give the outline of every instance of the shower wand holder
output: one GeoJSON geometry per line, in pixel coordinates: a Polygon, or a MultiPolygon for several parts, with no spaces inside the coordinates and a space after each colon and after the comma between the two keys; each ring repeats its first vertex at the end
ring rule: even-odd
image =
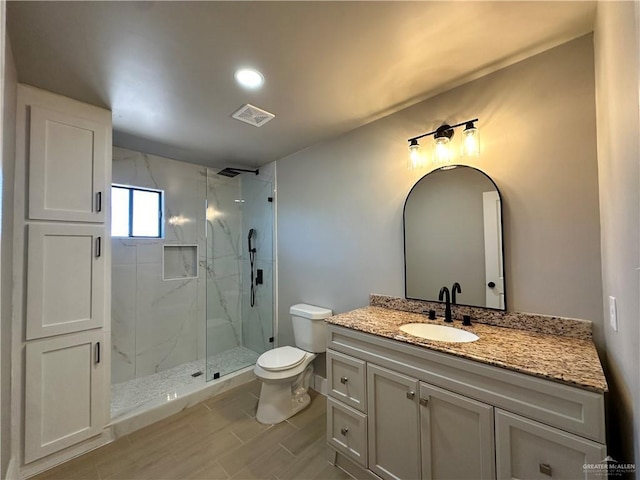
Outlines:
{"type": "Polygon", "coordinates": [[[263,283],[263,269],[257,269],[255,283],[257,285],[262,285],[263,283]]]}

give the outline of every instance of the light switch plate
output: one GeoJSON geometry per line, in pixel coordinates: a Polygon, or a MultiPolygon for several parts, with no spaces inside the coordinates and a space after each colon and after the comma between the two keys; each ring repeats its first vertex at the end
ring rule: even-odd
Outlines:
{"type": "Polygon", "coordinates": [[[616,298],[612,296],[609,296],[609,307],[610,325],[613,330],[617,332],[618,331],[617,312],[617,307],[616,298]]]}

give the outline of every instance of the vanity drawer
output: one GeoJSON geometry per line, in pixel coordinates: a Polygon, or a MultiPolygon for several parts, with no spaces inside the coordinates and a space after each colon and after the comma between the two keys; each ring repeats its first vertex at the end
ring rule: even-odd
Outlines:
{"type": "Polygon", "coordinates": [[[591,478],[602,473],[597,471],[585,472],[583,464],[599,464],[606,457],[606,446],[501,410],[495,409],[496,459],[497,479],[534,479],[557,478],[561,479],[574,478],[591,478]]]}
{"type": "Polygon", "coordinates": [[[329,395],[342,402],[366,414],[366,362],[328,349],[327,354],[327,367],[328,389],[329,395]]]}
{"type": "Polygon", "coordinates": [[[367,464],[367,416],[352,409],[329,397],[327,400],[327,440],[329,444],[339,452],[345,454],[359,464],[366,468],[367,464]]]}

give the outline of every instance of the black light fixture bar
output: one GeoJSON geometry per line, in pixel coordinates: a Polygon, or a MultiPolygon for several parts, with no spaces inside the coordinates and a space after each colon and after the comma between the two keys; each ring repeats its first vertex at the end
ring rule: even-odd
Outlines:
{"type": "MultiPolygon", "coordinates": [[[[451,126],[444,124],[437,129],[433,131],[417,136],[408,139],[408,142],[410,142],[410,145],[417,145],[417,140],[428,136],[437,134],[438,133],[442,133],[447,132],[461,126],[465,125],[469,123],[473,123],[478,122],[478,118],[473,119],[465,121],[451,126]]],[[[452,135],[446,135],[450,137],[452,135]]]]}

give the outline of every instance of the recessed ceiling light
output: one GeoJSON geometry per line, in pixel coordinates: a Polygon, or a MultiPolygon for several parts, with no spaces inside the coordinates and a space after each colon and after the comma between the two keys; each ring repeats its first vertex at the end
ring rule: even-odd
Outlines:
{"type": "Polygon", "coordinates": [[[261,87],[264,83],[264,76],[258,71],[254,69],[247,68],[243,68],[236,71],[234,75],[237,82],[242,86],[246,88],[252,89],[256,89],[261,87]]]}

